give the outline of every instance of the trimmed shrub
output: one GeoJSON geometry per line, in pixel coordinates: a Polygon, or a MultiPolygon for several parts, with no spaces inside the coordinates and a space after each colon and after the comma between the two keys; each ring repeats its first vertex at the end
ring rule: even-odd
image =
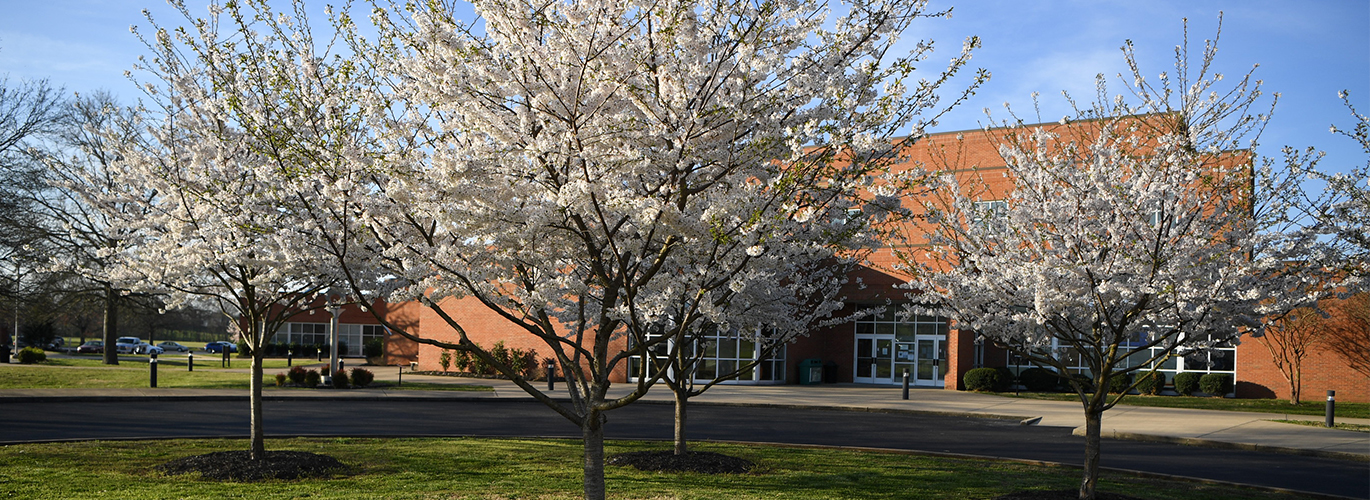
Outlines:
{"type": "Polygon", "coordinates": [[[1176,392],[1183,396],[1190,395],[1199,389],[1199,381],[1202,374],[1191,372],[1184,372],[1176,374],[1173,378],[1174,387],[1176,392]]]}
{"type": "Polygon", "coordinates": [[[457,351],[455,354],[454,365],[457,370],[463,372],[471,367],[471,361],[472,357],[468,351],[457,351]]]}
{"type": "Polygon", "coordinates": [[[297,385],[303,385],[306,378],[306,371],[303,367],[295,366],[290,369],[287,374],[288,377],[291,382],[297,385]]]}
{"type": "Polygon", "coordinates": [[[322,381],[322,377],[317,370],[307,370],[304,380],[304,384],[306,387],[313,388],[317,387],[322,381]]]}
{"type": "Polygon", "coordinates": [[[321,377],[325,377],[329,376],[331,366],[325,365],[321,367],[320,366],[319,370],[321,377]]]}
{"type": "Polygon", "coordinates": [[[1133,377],[1132,374],[1116,374],[1110,379],[1108,391],[1109,393],[1118,394],[1126,391],[1133,381],[1133,377]]]}
{"type": "Polygon", "coordinates": [[[999,390],[1003,386],[1002,374],[997,370],[993,368],[976,368],[967,372],[964,377],[965,386],[967,390],[981,392],[991,392],[999,390]]]}
{"type": "Polygon", "coordinates": [[[1047,392],[1056,391],[1060,384],[1062,379],[1053,371],[1038,367],[1033,367],[1022,371],[1019,375],[1019,381],[1028,391],[1035,392],[1047,392]]]}
{"type": "Polygon", "coordinates": [[[470,366],[471,372],[480,375],[485,375],[489,369],[489,368],[486,362],[478,356],[471,355],[470,358],[470,366]]]}
{"type": "Polygon", "coordinates": [[[351,380],[352,384],[358,387],[364,387],[370,385],[374,378],[374,374],[368,370],[361,368],[353,368],[351,371],[351,380]]]}
{"type": "Polygon", "coordinates": [[[18,352],[18,359],[21,364],[32,364],[46,361],[46,355],[44,351],[35,347],[25,347],[18,352]]]}
{"type": "Polygon", "coordinates": [[[1230,374],[1209,373],[1202,376],[1199,380],[1199,390],[1212,396],[1221,397],[1231,392],[1233,388],[1233,376],[1230,374]]]}
{"type": "Polygon", "coordinates": [[[1165,375],[1161,372],[1147,372],[1140,375],[1139,381],[1136,389],[1140,394],[1153,395],[1159,395],[1163,389],[1165,384],[1165,375]]]}
{"type": "Polygon", "coordinates": [[[285,385],[287,378],[286,373],[277,373],[275,376],[275,382],[277,387],[281,387],[285,385]]]}
{"type": "Polygon", "coordinates": [[[364,342],[363,347],[363,355],[368,358],[372,358],[381,357],[384,352],[384,344],[382,338],[378,337],[375,337],[364,342]]]}
{"type": "Polygon", "coordinates": [[[449,371],[452,361],[452,354],[450,350],[443,350],[439,357],[439,364],[444,372],[449,371]]]}
{"type": "Polygon", "coordinates": [[[341,370],[332,376],[332,383],[334,387],[340,389],[344,389],[349,387],[349,381],[347,375],[346,370],[341,370]]]}

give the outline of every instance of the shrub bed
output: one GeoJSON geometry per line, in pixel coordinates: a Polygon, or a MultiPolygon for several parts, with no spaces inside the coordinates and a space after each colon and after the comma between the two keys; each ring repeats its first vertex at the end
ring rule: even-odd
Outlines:
{"type": "Polygon", "coordinates": [[[1202,376],[1199,380],[1199,390],[1211,396],[1221,397],[1233,391],[1233,377],[1229,374],[1224,374],[1210,373],[1202,376]]]}
{"type": "Polygon", "coordinates": [[[358,387],[367,387],[374,379],[374,374],[368,370],[361,368],[353,368],[351,371],[351,380],[352,384],[358,387]]]}
{"type": "Polygon", "coordinates": [[[43,350],[33,347],[26,347],[18,352],[18,359],[21,364],[32,364],[46,361],[46,355],[43,350]]]}
{"type": "Polygon", "coordinates": [[[1140,394],[1149,395],[1159,395],[1163,389],[1165,384],[1165,375],[1161,372],[1148,372],[1140,375],[1140,379],[1136,388],[1140,394]]]}
{"type": "Polygon", "coordinates": [[[987,368],[983,367],[973,369],[966,373],[964,377],[965,386],[967,390],[981,392],[992,392],[1001,390],[1005,383],[999,370],[992,368],[987,368]]]}
{"type": "Polygon", "coordinates": [[[1184,372],[1175,374],[1173,381],[1176,392],[1183,396],[1190,395],[1199,389],[1199,380],[1201,376],[1199,373],[1187,372],[1184,372]]]}
{"type": "Polygon", "coordinates": [[[1036,392],[1047,392],[1056,391],[1060,385],[1061,379],[1055,372],[1038,367],[1033,367],[1022,371],[1019,376],[1020,383],[1029,391],[1036,392]]]}

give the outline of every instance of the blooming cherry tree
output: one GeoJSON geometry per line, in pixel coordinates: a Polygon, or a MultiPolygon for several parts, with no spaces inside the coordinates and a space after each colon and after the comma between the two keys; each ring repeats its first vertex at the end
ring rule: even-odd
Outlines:
{"type": "Polygon", "coordinates": [[[1150,83],[1136,66],[1130,42],[1123,50],[1133,73],[1123,80],[1133,97],[1110,99],[1101,75],[1098,92],[1102,100],[1055,124],[1025,126],[1017,119],[985,132],[998,142],[1012,188],[992,211],[977,196],[991,191],[984,178],[974,174],[949,174],[926,179],[937,191],[919,198],[924,219],[917,228],[927,233],[928,252],[907,259],[916,276],[910,283],[922,305],[913,310],[949,316],[959,328],[972,330],[1033,364],[1052,369],[1067,381],[1083,405],[1086,425],[1085,469],[1079,498],[1094,498],[1099,463],[1101,416],[1119,400],[1107,396],[1116,379],[1155,370],[1163,360],[1180,352],[1234,342],[1245,331],[1258,331],[1266,311],[1306,304],[1317,297],[1300,286],[1311,279],[1287,260],[1299,247],[1300,236],[1267,234],[1256,216],[1252,153],[1237,148],[1252,146],[1267,115],[1252,112],[1264,99],[1250,73],[1230,86],[1221,86],[1222,76],[1206,73],[1217,46],[1208,42],[1197,75],[1189,72],[1186,44],[1177,48],[1176,72],[1150,83]]]}
{"type": "Polygon", "coordinates": [[[154,36],[144,40],[152,56],[138,66],[151,80],[143,86],[148,97],[131,125],[146,140],[118,141],[127,128],[105,130],[116,159],[104,168],[117,183],[83,191],[87,201],[104,212],[111,230],[123,236],[117,248],[107,252],[120,264],[108,274],[121,287],[169,294],[171,306],[191,300],[214,306],[238,323],[242,342],[251,352],[251,458],[265,459],[262,395],[264,345],[288,318],[316,306],[314,300],[333,280],[294,229],[300,218],[290,210],[299,193],[288,180],[298,178],[309,161],[286,154],[292,151],[281,147],[287,138],[298,141],[311,131],[298,125],[290,111],[294,91],[309,90],[283,78],[292,69],[303,72],[312,66],[312,39],[291,38],[309,30],[281,31],[290,24],[261,9],[246,16],[238,3],[212,7],[208,20],[194,17],[179,3],[175,3],[191,27],[168,30],[153,22],[154,36]],[[260,32],[252,28],[259,23],[269,28],[260,32]]]}
{"type": "Polygon", "coordinates": [[[836,293],[841,277],[814,264],[844,260],[837,243],[861,241],[870,229],[856,213],[881,211],[856,201],[871,172],[884,167],[894,134],[921,126],[920,112],[945,108],[934,91],[969,58],[972,39],[946,72],[916,83],[913,67],[932,45],[896,57],[891,49],[903,29],[924,13],[925,2],[852,1],[829,23],[830,6],[819,2],[475,2],[479,24],[466,24],[437,2],[374,13],[382,35],[374,45],[353,36],[374,77],[374,95],[358,105],[379,140],[367,148],[385,161],[328,162],[329,178],[364,178],[369,190],[355,211],[313,203],[319,221],[363,221],[365,238],[337,245],[367,255],[339,265],[356,294],[423,302],[457,334],[454,342],[397,330],[421,343],[471,352],[582,429],[585,443],[585,497],[603,498],[603,427],[607,412],[638,400],[657,379],[644,376],[625,397],[608,398],[611,372],[673,338],[660,330],[691,331],[706,323],[729,329],[765,332],[770,342],[785,342],[811,321],[841,307],[836,293]],[[479,304],[545,343],[571,385],[569,403],[547,395],[471,341],[451,298],[479,304]],[[627,338],[628,351],[615,350],[627,338]]]}

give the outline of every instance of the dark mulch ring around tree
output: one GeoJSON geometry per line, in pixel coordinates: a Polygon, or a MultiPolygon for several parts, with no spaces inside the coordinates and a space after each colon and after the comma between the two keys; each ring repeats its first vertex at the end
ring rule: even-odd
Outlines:
{"type": "Polygon", "coordinates": [[[662,451],[650,451],[630,452],[613,455],[606,460],[609,465],[622,466],[630,466],[643,471],[678,472],[691,472],[709,474],[740,474],[749,472],[755,464],[749,460],[717,453],[693,451],[683,455],[676,455],[671,449],[662,451]]]}
{"type": "Polygon", "coordinates": [[[349,468],[334,458],[309,452],[289,451],[267,451],[265,460],[251,461],[249,450],[217,452],[181,458],[156,467],[158,471],[170,475],[200,473],[203,479],[233,481],[289,480],[307,478],[326,478],[349,474],[349,468]]]}
{"type": "MultiPolygon", "coordinates": [[[[993,498],[993,500],[1075,500],[1079,498],[1079,493],[1078,489],[1073,489],[1069,490],[1041,490],[1021,491],[999,496],[993,498]]],[[[1095,496],[1096,500],[1143,500],[1137,497],[1108,492],[1096,491],[1095,496]]]]}

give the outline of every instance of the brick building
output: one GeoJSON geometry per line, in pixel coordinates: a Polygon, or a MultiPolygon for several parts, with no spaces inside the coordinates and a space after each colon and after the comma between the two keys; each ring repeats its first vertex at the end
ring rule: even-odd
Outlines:
{"type": "MultiPolygon", "coordinates": [[[[1022,369],[1007,352],[978,340],[972,332],[960,330],[942,318],[922,316],[899,318],[892,312],[911,301],[907,291],[897,287],[909,278],[898,270],[899,256],[916,259],[923,243],[916,227],[909,230],[910,235],[901,243],[878,249],[854,273],[866,286],[845,290],[848,306],[838,314],[889,304],[885,314],[839,325],[816,329],[785,347],[734,383],[768,384],[799,383],[809,377],[800,373],[800,363],[822,365],[825,382],[901,384],[903,371],[909,371],[913,385],[963,390],[962,376],[972,368],[983,366],[1022,369]]],[[[1003,133],[975,131],[933,134],[904,151],[909,161],[896,166],[895,170],[920,166],[963,177],[978,176],[983,182],[982,203],[994,204],[1013,186],[997,147],[1003,133]]],[[[1235,374],[1237,397],[1288,397],[1287,384],[1272,364],[1270,354],[1256,340],[1246,339],[1239,345],[1177,355],[1157,368],[1170,380],[1176,372],[1226,373],[1235,374]]],[[[473,299],[449,299],[442,302],[443,310],[460,320],[470,339],[485,347],[501,341],[508,347],[538,351],[537,359],[545,358],[547,347],[537,338],[522,331],[473,299]]],[[[1335,390],[1343,401],[1370,401],[1370,379],[1352,369],[1344,359],[1325,347],[1315,347],[1304,363],[1304,398],[1317,398],[1327,389],[1335,390]]],[[[413,302],[385,308],[392,322],[409,326],[422,337],[455,341],[455,334],[436,313],[413,302]]],[[[757,358],[754,344],[734,338],[715,338],[701,366],[702,377],[757,358]]],[[[392,335],[387,338],[387,362],[404,364],[416,359],[420,370],[439,370],[440,349],[392,335]]],[[[631,361],[617,367],[612,379],[619,382],[629,381],[631,361]]],[[[289,326],[303,330],[319,327],[289,326]]],[[[613,347],[625,350],[626,342],[613,347]]]]}

